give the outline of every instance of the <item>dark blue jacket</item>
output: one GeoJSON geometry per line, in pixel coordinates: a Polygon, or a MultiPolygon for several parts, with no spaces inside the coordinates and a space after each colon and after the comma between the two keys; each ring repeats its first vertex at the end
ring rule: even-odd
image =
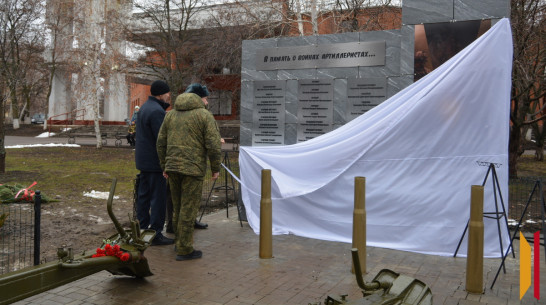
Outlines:
{"type": "Polygon", "coordinates": [[[136,124],[136,135],[135,158],[136,168],[141,171],[148,172],[162,172],[156,148],[156,144],[159,131],[165,116],[166,109],[171,105],[152,96],[149,96],[148,100],[140,108],[136,124]]]}

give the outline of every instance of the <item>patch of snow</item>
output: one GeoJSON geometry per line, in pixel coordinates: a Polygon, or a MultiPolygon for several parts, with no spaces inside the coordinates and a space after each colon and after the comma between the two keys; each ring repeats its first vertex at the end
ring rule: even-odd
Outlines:
{"type": "Polygon", "coordinates": [[[18,145],[8,146],[4,147],[7,149],[12,148],[23,148],[42,147],[81,147],[80,145],[76,144],[62,144],[50,143],[48,144],[36,144],[18,145]]]}
{"type": "Polygon", "coordinates": [[[111,222],[109,221],[104,221],[101,217],[93,215],[89,215],[89,218],[92,220],[96,221],[97,224],[108,224],[111,222]]]}
{"type": "MultiPolygon", "coordinates": [[[[83,196],[99,199],[108,199],[109,195],[109,192],[100,192],[93,190],[92,191],[88,193],[86,192],[83,193],[83,196]]],[[[114,199],[119,199],[119,196],[114,196],[114,199]]]]}
{"type": "Polygon", "coordinates": [[[36,138],[47,138],[55,135],[55,133],[45,132],[43,133],[39,134],[41,135],[36,136],[36,138]]]}

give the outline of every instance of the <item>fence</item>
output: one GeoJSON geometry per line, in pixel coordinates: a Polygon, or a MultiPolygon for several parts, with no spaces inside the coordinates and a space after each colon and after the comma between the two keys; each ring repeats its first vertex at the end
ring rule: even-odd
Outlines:
{"type": "Polygon", "coordinates": [[[520,230],[526,232],[535,232],[542,229],[542,222],[544,215],[544,201],[546,197],[546,187],[544,183],[546,181],[546,177],[522,177],[518,178],[511,178],[509,181],[508,217],[513,220],[510,226],[514,228],[521,217],[522,222],[520,230]],[[535,187],[536,182],[540,181],[531,197],[531,193],[535,187]],[[523,213],[527,205],[527,208],[524,215],[523,213]]]}
{"type": "Polygon", "coordinates": [[[0,204],[0,215],[4,220],[3,224],[0,228],[0,274],[11,272],[33,265],[34,257],[33,248],[34,250],[34,229],[35,221],[33,208],[33,204],[29,203],[14,203],[12,204],[0,204]]]}

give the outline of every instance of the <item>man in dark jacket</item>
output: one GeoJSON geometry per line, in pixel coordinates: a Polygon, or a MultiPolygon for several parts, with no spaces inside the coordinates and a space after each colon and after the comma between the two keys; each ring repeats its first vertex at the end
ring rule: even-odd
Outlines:
{"type": "Polygon", "coordinates": [[[156,148],[157,137],[165,116],[166,110],[170,105],[170,89],[166,82],[158,80],[152,83],[151,88],[151,95],[145,103],[140,108],[136,126],[136,137],[135,156],[136,168],[140,170],[139,183],[137,202],[137,217],[140,223],[140,228],[144,229],[148,227],[156,231],[156,235],[151,245],[164,245],[173,244],[175,240],[165,237],[162,233],[165,222],[166,206],[167,182],[162,173],[156,148]]]}
{"type": "Polygon", "coordinates": [[[213,115],[206,109],[203,101],[199,95],[192,93],[185,93],[178,96],[174,105],[174,109],[167,114],[159,132],[157,143],[157,150],[161,167],[164,172],[164,176],[168,177],[171,190],[174,210],[173,221],[175,225],[177,260],[188,260],[202,257],[202,252],[193,248],[193,240],[194,222],[201,203],[203,180],[207,170],[207,158],[210,162],[213,180],[218,179],[221,160],[221,150],[220,135],[213,115]]]}

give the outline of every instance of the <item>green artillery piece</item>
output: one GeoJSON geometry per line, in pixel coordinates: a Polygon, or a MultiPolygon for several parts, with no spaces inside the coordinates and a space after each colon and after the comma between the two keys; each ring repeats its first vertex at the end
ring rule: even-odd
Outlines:
{"type": "Polygon", "coordinates": [[[387,269],[381,270],[370,283],[365,283],[362,277],[357,248],[352,248],[352,256],[355,273],[358,285],[362,290],[364,298],[352,301],[346,300],[346,295],[336,296],[328,296],[325,301],[325,305],[380,305],[384,304],[395,305],[432,305],[432,293],[429,287],[424,283],[416,279],[403,275],[399,274],[387,269]]]}
{"type": "MultiPolygon", "coordinates": [[[[101,271],[106,270],[115,275],[126,275],[139,278],[153,275],[149,268],[148,262],[143,253],[155,236],[155,230],[140,230],[137,221],[131,221],[131,229],[124,230],[112,212],[112,202],[117,180],[115,178],[112,183],[107,204],[108,213],[114,224],[118,234],[112,236],[108,239],[110,244],[115,246],[119,253],[125,253],[121,260],[118,256],[108,255],[97,257],[96,250],[86,251],[75,256],[72,249],[59,248],[57,252],[58,261],[46,263],[30,267],[6,274],[0,275],[0,305],[14,302],[82,278],[101,271]]],[[[107,246],[103,244],[101,248],[107,246]]]]}

